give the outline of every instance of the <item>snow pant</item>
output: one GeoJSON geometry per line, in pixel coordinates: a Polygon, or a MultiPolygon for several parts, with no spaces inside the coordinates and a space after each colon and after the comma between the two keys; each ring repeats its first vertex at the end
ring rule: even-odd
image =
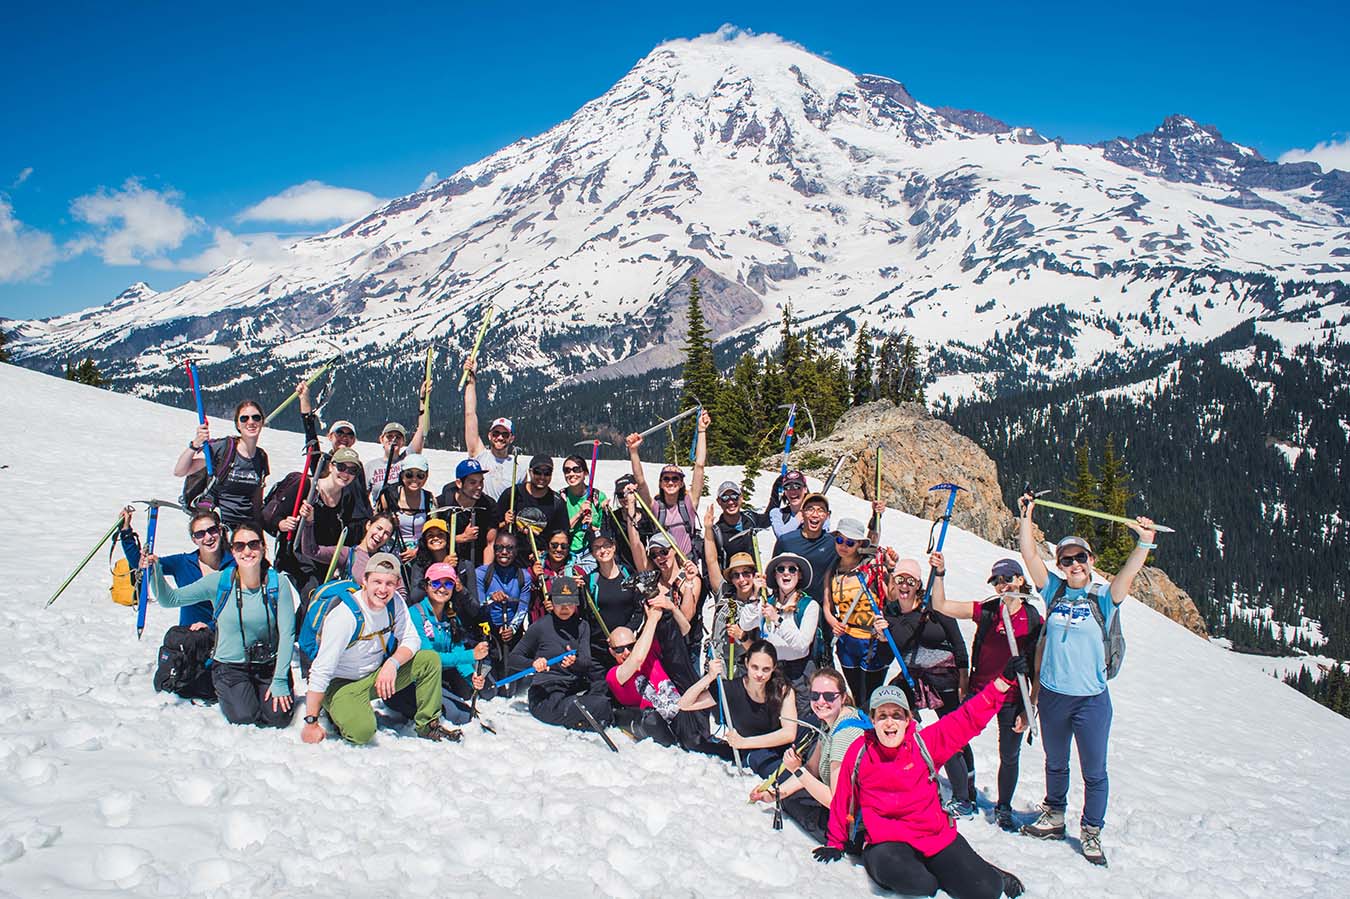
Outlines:
{"type": "Polygon", "coordinates": [[[1026,733],[1018,733],[1013,730],[1016,719],[1022,710],[1021,702],[1008,700],[1000,709],[997,716],[998,724],[1000,765],[998,773],[997,804],[1011,807],[1020,772],[1020,748],[1026,733]]]}
{"type": "MultiPolygon", "coordinates": [[[[376,685],[379,668],[357,680],[333,679],[325,693],[323,707],[343,738],[353,744],[364,745],[374,738],[377,724],[371,702],[378,697],[376,685]]],[[[424,733],[429,725],[440,718],[442,698],[440,657],[432,650],[419,650],[408,663],[400,667],[395,680],[395,693],[411,684],[415,686],[416,706],[412,717],[418,734],[424,733]]]]}
{"type": "MultiPolygon", "coordinates": [[[[466,697],[472,696],[472,686],[457,669],[442,667],[442,689],[441,720],[453,725],[462,725],[468,723],[471,717],[468,711],[469,706],[466,697]]],[[[409,719],[414,719],[416,712],[416,686],[411,684],[397,692],[386,701],[386,706],[409,719]]]]}
{"type": "Polygon", "coordinates": [[[1108,690],[1092,696],[1070,696],[1042,688],[1038,705],[1042,746],[1045,757],[1046,792],[1044,802],[1049,809],[1065,810],[1069,779],[1069,754],[1071,737],[1077,746],[1080,770],[1084,781],[1085,796],[1081,824],[1102,828],[1108,799],[1107,752],[1113,709],[1108,690]]]}
{"type": "Polygon", "coordinates": [[[1001,872],[978,855],[959,833],[953,843],[934,855],[926,857],[905,842],[885,842],[867,845],[861,855],[867,875],[879,886],[905,896],[934,896],[940,889],[955,899],[997,899],[1003,893],[1003,880],[1001,872]]]}
{"type": "MultiPolygon", "coordinates": [[[[294,711],[294,704],[286,711],[274,710],[272,700],[265,697],[271,685],[274,666],[254,666],[253,673],[247,664],[217,662],[211,663],[211,677],[220,709],[229,723],[236,724],[283,728],[290,724],[294,711]]],[[[288,671],[287,680],[289,686],[291,679],[288,671]]]]}
{"type": "Polygon", "coordinates": [[[827,829],[829,817],[829,809],[822,805],[803,788],[780,801],[782,812],[801,827],[818,845],[827,844],[827,829]]]}
{"type": "Polygon", "coordinates": [[[594,690],[581,693],[571,692],[564,688],[553,688],[531,685],[527,695],[530,713],[541,722],[573,729],[587,730],[591,727],[576,705],[575,700],[585,707],[602,727],[607,726],[612,722],[612,709],[607,695],[594,690]]]}

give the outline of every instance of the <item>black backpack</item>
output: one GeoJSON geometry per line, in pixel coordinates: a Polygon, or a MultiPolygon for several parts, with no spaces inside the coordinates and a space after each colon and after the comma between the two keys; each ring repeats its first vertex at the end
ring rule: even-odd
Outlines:
{"type": "Polygon", "coordinates": [[[213,474],[208,476],[205,467],[184,477],[179,503],[190,515],[193,510],[214,508],[216,504],[217,482],[228,470],[234,459],[236,449],[237,439],[233,436],[225,438],[225,448],[219,449],[208,444],[207,451],[211,453],[213,474]]]}
{"type": "Polygon", "coordinates": [[[157,667],[153,677],[153,685],[156,692],[169,692],[186,699],[214,700],[216,696],[211,678],[209,662],[214,648],[215,632],[209,628],[191,629],[187,626],[178,625],[168,628],[158,655],[157,667]]]}
{"type": "MultiPolygon", "coordinates": [[[[998,607],[1001,600],[988,600],[981,603],[981,609],[970,653],[970,663],[972,671],[978,661],[982,645],[986,635],[994,629],[1001,618],[1001,613],[998,607]]],[[[1038,609],[1030,602],[1023,599],[1023,606],[1027,612],[1028,635],[1027,639],[1032,648],[1028,655],[1028,661],[1034,664],[1036,644],[1039,640],[1043,619],[1038,609]]]]}

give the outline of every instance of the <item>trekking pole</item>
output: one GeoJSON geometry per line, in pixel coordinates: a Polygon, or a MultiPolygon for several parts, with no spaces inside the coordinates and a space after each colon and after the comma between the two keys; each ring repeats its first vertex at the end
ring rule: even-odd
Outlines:
{"type": "MultiPolygon", "coordinates": [[[[326,372],[339,360],[335,357],[323,365],[312,374],[306,378],[303,382],[307,387],[320,377],[326,372]]],[[[272,413],[265,419],[270,422],[283,412],[297,397],[297,391],[293,390],[272,413]]]]}
{"type": "MultiPolygon", "coordinates": [[[[935,547],[937,553],[942,551],[958,491],[966,489],[952,483],[942,483],[929,488],[929,492],[944,490],[950,491],[945,510],[941,519],[941,529],[935,547]]],[[[936,575],[935,570],[930,570],[923,598],[922,604],[926,606],[931,605],[931,597],[936,575]]],[[[930,544],[930,552],[935,550],[930,544]]]]}
{"type": "Polygon", "coordinates": [[[44,607],[50,607],[101,548],[103,544],[113,538],[122,526],[122,515],[120,510],[116,521],[98,541],[47,601],[44,607]]]}
{"type": "MultiPolygon", "coordinates": [[[[491,321],[495,308],[494,304],[489,306],[481,321],[473,346],[469,355],[469,359],[476,360],[483,339],[491,321]]],[[[458,384],[458,390],[463,390],[468,378],[468,368],[466,364],[458,384]]]]}
{"type": "MultiPolygon", "coordinates": [[[[1017,679],[1028,727],[1028,746],[1038,734],[1038,721],[1031,703],[1028,679],[1027,675],[1019,674],[1017,679]]],[[[1020,654],[1013,632],[1013,627],[1010,610],[998,595],[1002,619],[1005,629],[1011,655],[1016,656],[1020,654]]],[[[1021,597],[1024,604],[1030,601],[1030,596],[1023,594],[1017,594],[1021,597]]]]}
{"type": "Polygon", "coordinates": [[[333,575],[342,551],[344,547],[348,530],[345,525],[340,532],[338,541],[328,567],[323,583],[327,583],[332,580],[333,575]]]}
{"type": "Polygon", "coordinates": [[[682,564],[686,563],[690,560],[678,547],[669,533],[658,519],[650,507],[638,492],[633,493],[634,498],[646,513],[656,528],[667,540],[670,544],[671,549],[676,555],[682,564]]]}
{"type": "MultiPolygon", "coordinates": [[[[530,666],[523,670],[500,680],[495,684],[499,687],[536,674],[541,673],[530,666]]],[[[546,659],[546,666],[551,667],[568,657],[576,654],[576,650],[569,650],[550,658],[546,659]]]]}
{"type": "MultiPolygon", "coordinates": [[[[150,568],[143,569],[139,584],[136,629],[137,639],[140,639],[145,628],[149,597],[150,568]]],[[[148,516],[147,533],[144,550],[145,557],[153,554],[156,535],[159,505],[153,502],[149,505],[148,516]]]]}

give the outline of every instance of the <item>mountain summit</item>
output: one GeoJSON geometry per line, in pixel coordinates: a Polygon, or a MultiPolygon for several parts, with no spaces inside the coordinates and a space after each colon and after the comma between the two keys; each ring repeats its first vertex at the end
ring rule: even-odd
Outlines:
{"type": "Polygon", "coordinates": [[[533,374],[550,382],[644,371],[678,359],[690,277],[702,281],[706,315],[719,338],[755,342],[786,303],[827,342],[843,344],[864,318],[879,331],[904,329],[945,352],[937,361],[951,371],[974,370],[1003,339],[1045,338],[1051,348],[1036,369],[1045,376],[1106,361],[1125,346],[1157,348],[1182,340],[1201,340],[1294,301],[1270,291],[1270,278],[1325,282],[1346,277],[1346,211],[1315,166],[1279,166],[1180,116],[1148,135],[1095,147],[1053,141],[971,110],[929,108],[893,78],[852,73],[778,37],[724,31],[660,45],[602,95],[544,134],[518,141],[430,187],[391,202],[360,220],[290,246],[278,261],[237,260],[175,290],[19,327],[18,355],[48,369],[75,352],[93,356],[121,384],[175,384],[182,355],[201,355],[204,381],[286,375],[334,352],[412,359],[427,342],[449,340],[466,350],[487,306],[497,307],[484,358],[506,383],[533,374]],[[1160,303],[1160,293],[1184,279],[1186,302],[1160,303]]]}

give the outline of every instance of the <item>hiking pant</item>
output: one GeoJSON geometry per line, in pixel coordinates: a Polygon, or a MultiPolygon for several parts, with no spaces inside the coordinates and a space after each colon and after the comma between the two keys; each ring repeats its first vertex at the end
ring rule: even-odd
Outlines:
{"type": "Polygon", "coordinates": [[[1019,734],[1013,730],[1016,719],[1022,710],[1021,702],[1009,700],[1000,709],[997,716],[998,725],[1000,765],[998,775],[997,804],[1011,807],[1020,772],[1020,748],[1026,732],[1019,734]]]}
{"type": "Polygon", "coordinates": [[[1042,746],[1045,757],[1046,792],[1044,802],[1049,809],[1065,810],[1069,779],[1069,751],[1071,738],[1077,746],[1080,770],[1084,781],[1085,796],[1081,824],[1103,827],[1108,798],[1107,753],[1110,728],[1113,714],[1112,704],[1107,689],[1093,696],[1070,696],[1041,688],[1038,705],[1042,746]]]}
{"type": "MultiPolygon", "coordinates": [[[[462,725],[468,723],[471,717],[468,711],[468,701],[461,696],[455,685],[465,682],[461,674],[453,669],[444,668],[442,672],[442,689],[441,720],[452,725],[462,725]]],[[[416,714],[416,686],[411,684],[397,692],[385,701],[386,706],[408,719],[414,719],[416,714]]],[[[472,696],[472,689],[470,684],[463,696],[472,696]]]]}
{"type": "Polygon", "coordinates": [[[781,809],[784,814],[799,825],[817,844],[823,845],[827,843],[827,828],[830,810],[821,804],[804,789],[802,789],[781,800],[781,809]]]}
{"type": "Polygon", "coordinates": [[[905,842],[883,842],[866,846],[861,854],[867,875],[879,886],[905,896],[934,896],[939,889],[955,899],[998,899],[1003,893],[1003,880],[1000,871],[981,858],[970,846],[959,833],[954,842],[933,856],[924,856],[905,842]]]}
{"type": "Polygon", "coordinates": [[[612,723],[612,709],[608,696],[598,692],[572,693],[562,688],[554,689],[531,685],[527,695],[530,713],[537,719],[545,723],[580,730],[590,730],[590,725],[576,707],[575,700],[587,709],[602,728],[612,723]]]}
{"type": "Polygon", "coordinates": [[[775,773],[781,761],[787,746],[782,746],[775,748],[771,748],[744,750],[740,753],[743,766],[753,770],[760,778],[765,779],[772,777],[775,773]]]}
{"type": "MultiPolygon", "coordinates": [[[[221,711],[231,724],[284,728],[290,724],[294,711],[294,704],[286,711],[274,710],[272,700],[265,696],[271,685],[274,666],[254,666],[254,672],[250,673],[250,665],[239,663],[227,663],[216,661],[211,666],[211,677],[221,711]]],[[[291,680],[288,672],[287,682],[291,680]]]]}
{"type": "MultiPolygon", "coordinates": [[[[323,707],[344,739],[359,746],[370,742],[376,731],[376,721],[371,702],[379,696],[375,690],[379,668],[357,680],[334,679],[325,693],[323,707]]],[[[413,719],[417,733],[424,733],[430,723],[439,719],[442,701],[440,657],[432,650],[420,650],[406,663],[400,667],[395,682],[395,692],[411,684],[415,685],[416,706],[413,719]]]]}

